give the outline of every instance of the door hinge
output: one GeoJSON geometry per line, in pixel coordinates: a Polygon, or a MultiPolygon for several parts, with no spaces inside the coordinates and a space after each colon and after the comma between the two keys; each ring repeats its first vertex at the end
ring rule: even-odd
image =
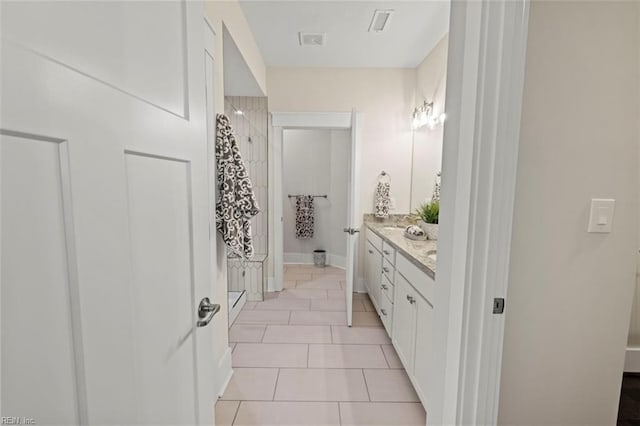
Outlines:
{"type": "Polygon", "coordinates": [[[505,299],[503,298],[494,298],[493,305],[493,314],[502,314],[504,313],[505,299]]]}

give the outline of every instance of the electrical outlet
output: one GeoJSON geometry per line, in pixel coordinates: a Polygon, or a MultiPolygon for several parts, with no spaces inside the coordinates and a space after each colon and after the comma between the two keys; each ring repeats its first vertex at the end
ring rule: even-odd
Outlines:
{"type": "Polygon", "coordinates": [[[395,198],[391,197],[390,198],[389,206],[390,210],[395,210],[396,208],[396,203],[395,198]]]}

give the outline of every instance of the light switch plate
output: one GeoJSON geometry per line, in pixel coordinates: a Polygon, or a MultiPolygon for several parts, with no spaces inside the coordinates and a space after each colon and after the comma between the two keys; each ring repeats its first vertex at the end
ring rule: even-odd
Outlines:
{"type": "Polygon", "coordinates": [[[614,215],[615,201],[614,199],[591,199],[591,205],[588,229],[588,233],[610,233],[612,229],[613,219],[614,215]]]}

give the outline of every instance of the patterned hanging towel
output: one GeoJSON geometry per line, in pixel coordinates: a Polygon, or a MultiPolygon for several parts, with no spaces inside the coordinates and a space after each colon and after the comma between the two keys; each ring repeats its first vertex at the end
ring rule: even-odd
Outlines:
{"type": "Polygon", "coordinates": [[[309,239],[314,237],[314,198],[310,195],[298,195],[296,198],[296,219],[295,223],[296,229],[296,239],[309,239]]]}
{"type": "Polygon", "coordinates": [[[376,187],[374,196],[375,206],[375,217],[380,218],[386,218],[389,216],[390,202],[390,183],[388,182],[378,181],[376,187]]]}
{"type": "Polygon", "coordinates": [[[216,145],[215,154],[217,165],[217,170],[216,229],[222,234],[223,240],[228,247],[231,255],[245,259],[250,259],[253,255],[253,249],[250,219],[260,212],[250,179],[241,156],[239,148],[228,117],[223,114],[218,114],[216,118],[216,145]]]}

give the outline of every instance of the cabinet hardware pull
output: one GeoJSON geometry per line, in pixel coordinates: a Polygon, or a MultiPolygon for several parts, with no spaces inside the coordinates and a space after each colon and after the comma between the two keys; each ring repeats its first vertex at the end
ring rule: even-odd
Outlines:
{"type": "Polygon", "coordinates": [[[384,272],[388,273],[389,272],[389,268],[385,267],[382,268],[384,272]]]}
{"type": "Polygon", "coordinates": [[[371,254],[373,254],[373,251],[369,249],[368,252],[371,254]]]}
{"type": "Polygon", "coordinates": [[[383,290],[387,290],[388,288],[387,286],[383,284],[382,286],[381,284],[381,289],[383,290]]]}
{"type": "Polygon", "coordinates": [[[385,316],[387,316],[387,314],[385,310],[383,309],[381,309],[381,313],[385,316]]]}
{"type": "Polygon", "coordinates": [[[383,253],[387,255],[390,255],[391,253],[389,251],[385,250],[383,250],[383,253]]]}
{"type": "Polygon", "coordinates": [[[414,304],[415,302],[415,298],[409,295],[406,296],[406,297],[410,304],[414,304]]]}

